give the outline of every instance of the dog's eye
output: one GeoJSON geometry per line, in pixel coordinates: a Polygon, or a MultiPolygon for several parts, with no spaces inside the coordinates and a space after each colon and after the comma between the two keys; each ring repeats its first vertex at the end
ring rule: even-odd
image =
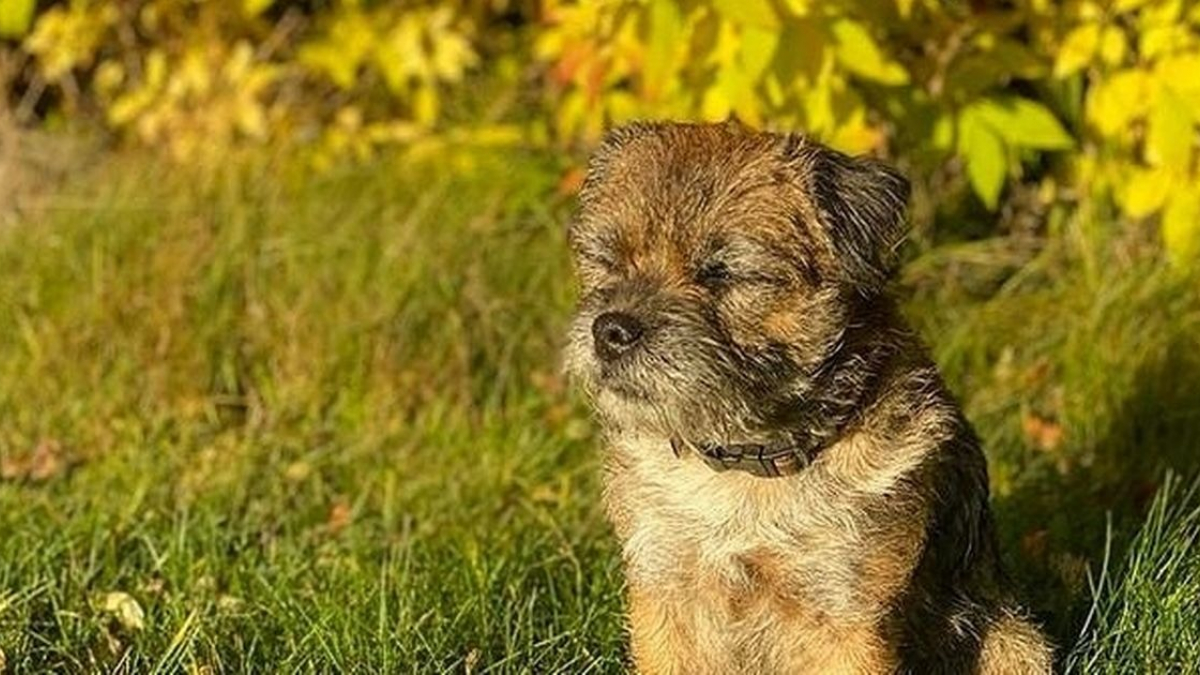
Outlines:
{"type": "Polygon", "coordinates": [[[728,266],[724,262],[716,261],[711,261],[703,265],[698,271],[696,275],[696,282],[707,288],[713,289],[720,288],[728,284],[731,280],[732,276],[728,266]]]}
{"type": "Polygon", "coordinates": [[[613,273],[617,270],[618,264],[615,258],[606,252],[596,251],[581,251],[578,255],[579,260],[582,265],[598,270],[604,273],[613,273]]]}

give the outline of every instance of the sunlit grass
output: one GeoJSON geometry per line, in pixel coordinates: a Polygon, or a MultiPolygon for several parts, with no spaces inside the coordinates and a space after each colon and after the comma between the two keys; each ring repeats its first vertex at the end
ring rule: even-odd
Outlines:
{"type": "MultiPolygon", "coordinates": [[[[0,233],[0,646],[12,672],[180,670],[314,672],[620,672],[623,662],[619,561],[598,506],[598,459],[591,424],[558,375],[558,345],[573,293],[562,231],[570,203],[554,191],[561,167],[541,156],[509,152],[446,167],[398,159],[311,178],[274,163],[232,168],[223,177],[198,178],[140,159],[114,159],[0,233]],[[111,592],[128,593],[146,613],[142,630],[103,606],[111,592]]],[[[986,442],[1009,564],[1065,648],[1072,645],[1093,603],[1085,569],[1103,560],[1107,512],[1115,515],[1113,571],[1126,569],[1124,549],[1166,466],[1193,467],[1200,438],[1195,382],[1200,381],[1200,302],[1188,282],[1141,255],[1105,264],[1111,273],[1097,276],[1061,249],[1047,248],[983,291],[958,281],[985,276],[956,263],[906,287],[907,306],[986,442]]],[[[1173,536],[1141,536],[1131,550],[1144,571],[1108,578],[1092,628],[1150,640],[1153,601],[1187,624],[1184,600],[1199,587],[1195,574],[1150,575],[1147,565],[1195,561],[1195,546],[1173,536]]],[[[1166,653],[1106,638],[1092,641],[1076,664],[1099,664],[1111,654],[1166,653]]],[[[1175,533],[1185,515],[1168,509],[1145,527],[1175,533]]]]}

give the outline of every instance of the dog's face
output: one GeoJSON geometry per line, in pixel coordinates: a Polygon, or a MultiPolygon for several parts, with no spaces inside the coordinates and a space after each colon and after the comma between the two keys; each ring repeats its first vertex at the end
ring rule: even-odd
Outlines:
{"type": "Polygon", "coordinates": [[[746,442],[767,440],[776,431],[797,423],[793,413],[811,396],[818,374],[837,351],[857,300],[878,293],[892,269],[894,249],[903,237],[903,209],[909,187],[901,177],[873,161],[849,158],[801,137],[754,132],[735,124],[695,125],[638,124],[611,132],[593,159],[581,195],[580,211],[569,232],[581,286],[581,299],[567,347],[567,367],[591,395],[600,415],[618,428],[702,442],[746,442]]]}

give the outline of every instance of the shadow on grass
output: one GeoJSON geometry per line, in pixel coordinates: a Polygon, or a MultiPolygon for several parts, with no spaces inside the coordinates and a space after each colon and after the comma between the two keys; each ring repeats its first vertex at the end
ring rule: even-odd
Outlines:
{"type": "Polygon", "coordinates": [[[1090,443],[1084,444],[1084,459],[1067,472],[1051,470],[995,501],[1010,572],[1022,588],[1024,597],[1053,636],[1062,658],[1077,643],[1081,626],[1093,600],[1087,575],[1098,575],[1103,565],[1106,547],[1110,545],[1109,574],[1119,574],[1126,550],[1168,470],[1184,476],[1184,481],[1200,472],[1200,350],[1192,336],[1176,336],[1159,357],[1149,361],[1136,371],[1131,387],[1090,443]]]}

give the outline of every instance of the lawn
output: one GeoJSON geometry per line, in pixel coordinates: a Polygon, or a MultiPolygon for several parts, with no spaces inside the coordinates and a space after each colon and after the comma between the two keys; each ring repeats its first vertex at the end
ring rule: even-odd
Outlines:
{"type": "MultiPolygon", "coordinates": [[[[434,161],[398,157],[312,176],[279,159],[233,162],[218,174],[193,174],[130,154],[103,158],[0,221],[0,672],[622,672],[621,569],[598,504],[599,452],[595,428],[559,373],[558,347],[575,292],[562,234],[573,202],[559,184],[565,165],[542,152],[455,153],[434,161]]],[[[1200,672],[1200,499],[1188,491],[1200,459],[1200,296],[1195,279],[1161,263],[1146,232],[1112,233],[1099,216],[1093,224],[1060,224],[1053,238],[1016,237],[917,247],[897,289],[985,442],[1009,569],[1059,645],[1065,667],[1087,673],[1200,672]]]]}

